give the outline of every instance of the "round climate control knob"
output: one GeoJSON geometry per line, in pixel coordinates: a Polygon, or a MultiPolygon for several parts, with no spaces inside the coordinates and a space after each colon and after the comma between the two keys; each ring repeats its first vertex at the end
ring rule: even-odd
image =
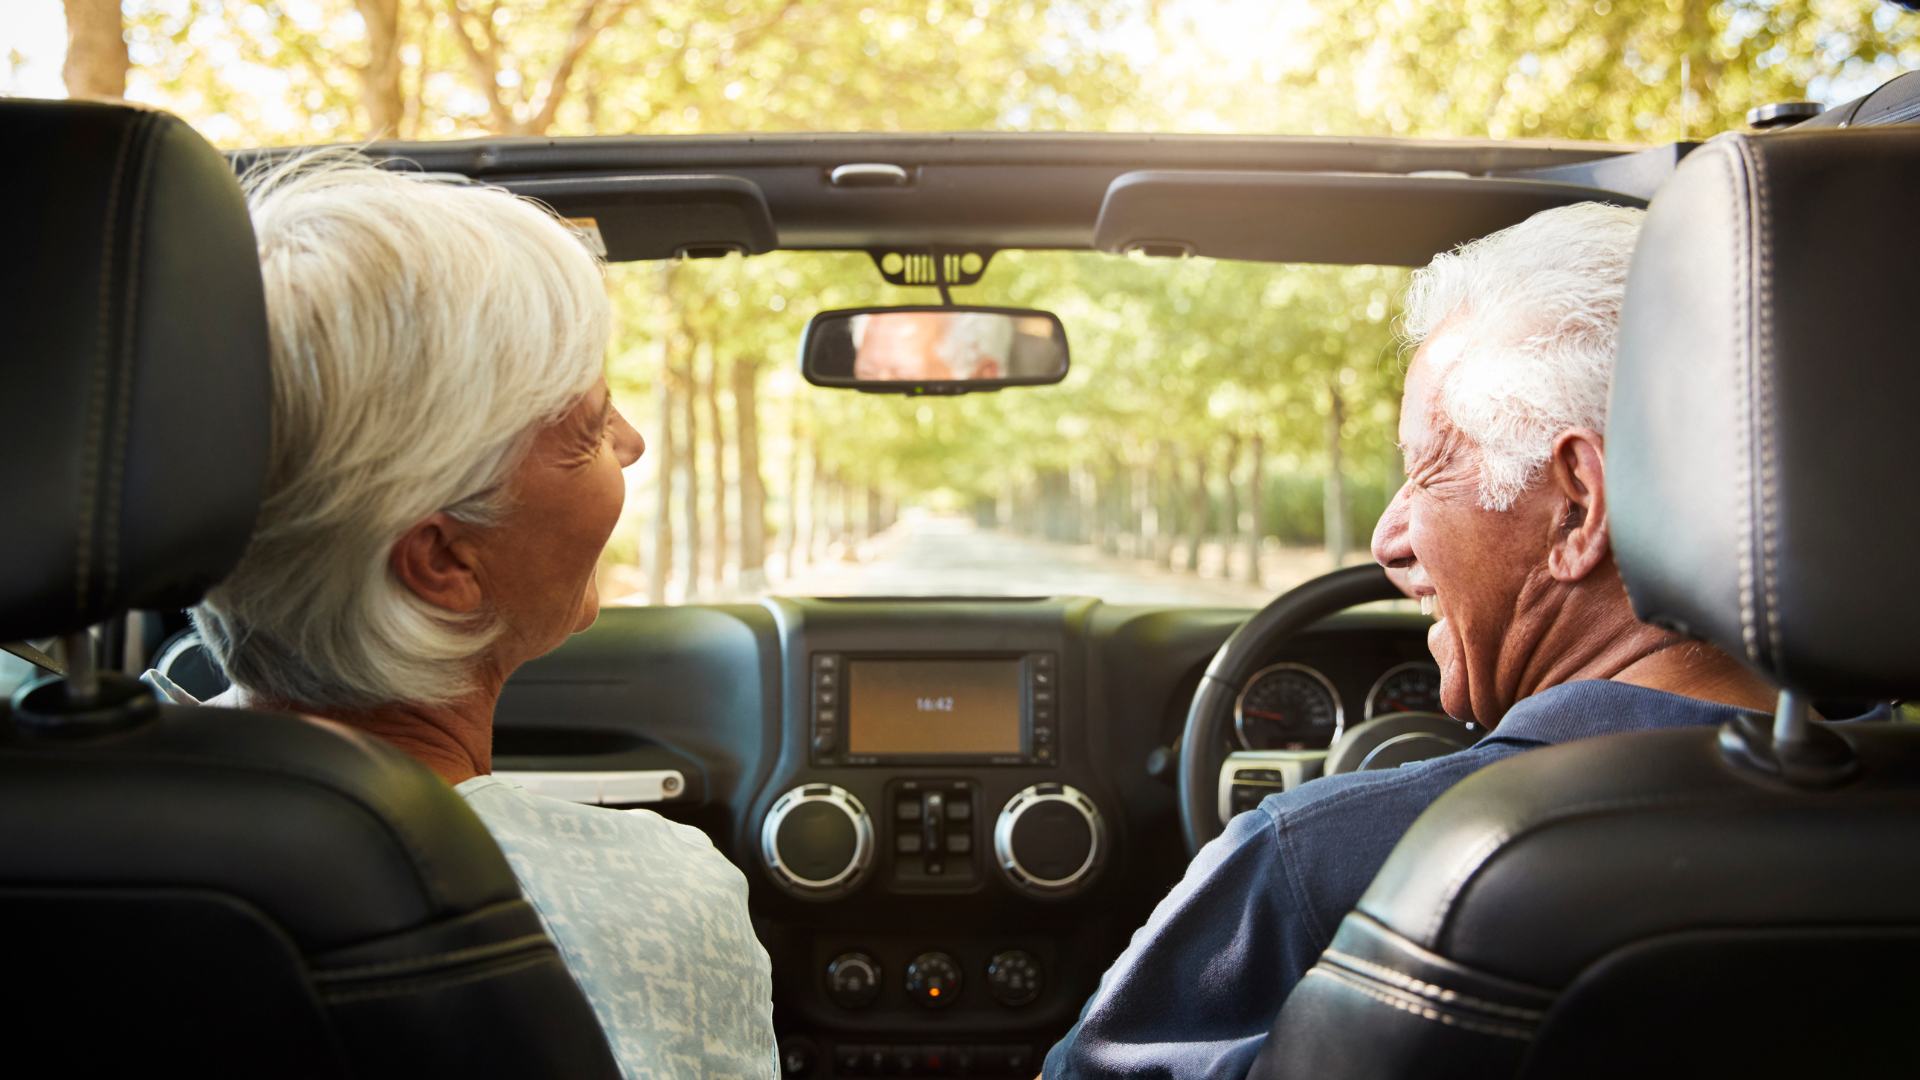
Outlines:
{"type": "Polygon", "coordinates": [[[855,887],[871,865],[874,851],[873,826],[864,805],[844,788],[828,784],[810,784],[785,792],[769,809],[761,831],[761,855],[773,878],[795,895],[822,900],[843,894],[855,887]]]}
{"type": "Polygon", "coordinates": [[[910,997],[928,1009],[940,1009],[949,1006],[960,991],[962,978],[959,966],[950,955],[939,952],[928,952],[920,955],[908,964],[905,973],[905,987],[910,997]]]}
{"type": "Polygon", "coordinates": [[[1031,895],[1057,897],[1073,892],[1089,883],[1105,859],[1105,827],[1100,813],[1090,798],[1074,787],[1056,783],[1032,785],[1013,796],[1001,811],[993,833],[996,861],[1012,885],[1031,895]]]}
{"type": "Polygon", "coordinates": [[[838,1005],[847,1009],[860,1009],[872,1004],[879,994],[881,986],[881,975],[878,963],[870,955],[860,952],[849,952],[836,957],[826,968],[828,996],[838,1005]]]}
{"type": "Polygon", "coordinates": [[[988,963],[987,974],[989,990],[997,1002],[1008,1007],[1022,1007],[1034,1001],[1043,989],[1043,977],[1039,960],[1025,950],[1006,950],[995,955],[988,963]]]}

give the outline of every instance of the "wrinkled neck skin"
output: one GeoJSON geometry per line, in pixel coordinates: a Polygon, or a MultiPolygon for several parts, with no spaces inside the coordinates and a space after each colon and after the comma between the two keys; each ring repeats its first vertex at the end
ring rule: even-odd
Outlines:
{"type": "Polygon", "coordinates": [[[492,771],[493,717],[506,675],[490,660],[476,673],[473,690],[463,698],[441,705],[388,704],[360,710],[312,707],[296,703],[268,701],[239,687],[231,689],[208,704],[304,714],[332,721],[383,740],[428,767],[450,786],[492,771]]]}
{"type": "Polygon", "coordinates": [[[1516,703],[1545,689],[1580,680],[1610,680],[1762,712],[1772,711],[1776,692],[1769,683],[1717,648],[1636,620],[1617,570],[1610,556],[1601,567],[1575,583],[1557,581],[1542,568],[1530,573],[1515,598],[1515,614],[1497,657],[1487,657],[1471,679],[1473,716],[1490,728],[1516,703]]]}

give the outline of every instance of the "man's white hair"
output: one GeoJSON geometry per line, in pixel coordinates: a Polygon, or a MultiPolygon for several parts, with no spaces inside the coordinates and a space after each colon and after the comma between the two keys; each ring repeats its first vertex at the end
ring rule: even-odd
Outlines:
{"type": "Polygon", "coordinates": [[[1478,448],[1481,506],[1504,512],[1539,475],[1560,432],[1580,427],[1603,431],[1628,267],[1644,211],[1595,203],[1583,203],[1541,211],[1523,222],[1440,255],[1413,276],[1402,327],[1409,344],[1416,347],[1441,328],[1464,335],[1465,344],[1436,376],[1439,414],[1478,448]]]}
{"type": "Polygon", "coordinates": [[[600,265],[575,234],[541,206],[496,189],[443,182],[380,169],[357,154],[330,152],[262,170],[245,180],[269,309],[273,392],[271,456],[264,505],[241,563],[193,612],[196,625],[232,682],[268,701],[295,706],[357,708],[392,702],[441,703],[467,692],[475,663],[500,629],[489,613],[462,619],[419,599],[390,571],[389,550],[408,529],[436,511],[485,528],[507,510],[504,485],[540,428],[566,414],[599,380],[610,331],[610,313],[600,265]]]}

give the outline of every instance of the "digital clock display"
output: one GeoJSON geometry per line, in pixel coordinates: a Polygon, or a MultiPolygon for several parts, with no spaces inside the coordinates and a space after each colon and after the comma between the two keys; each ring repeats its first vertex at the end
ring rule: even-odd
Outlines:
{"type": "Polygon", "coordinates": [[[855,755],[894,756],[960,755],[1016,755],[1022,753],[1022,660],[1013,659],[923,660],[859,660],[847,663],[848,751],[855,755]]]}

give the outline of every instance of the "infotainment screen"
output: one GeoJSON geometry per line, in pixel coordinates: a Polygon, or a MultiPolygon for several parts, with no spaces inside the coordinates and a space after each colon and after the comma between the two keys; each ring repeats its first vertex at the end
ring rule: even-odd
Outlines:
{"type": "Polygon", "coordinates": [[[856,659],[847,664],[847,749],[853,755],[1014,755],[1022,753],[1022,661],[1018,658],[950,660],[856,659]]]}

